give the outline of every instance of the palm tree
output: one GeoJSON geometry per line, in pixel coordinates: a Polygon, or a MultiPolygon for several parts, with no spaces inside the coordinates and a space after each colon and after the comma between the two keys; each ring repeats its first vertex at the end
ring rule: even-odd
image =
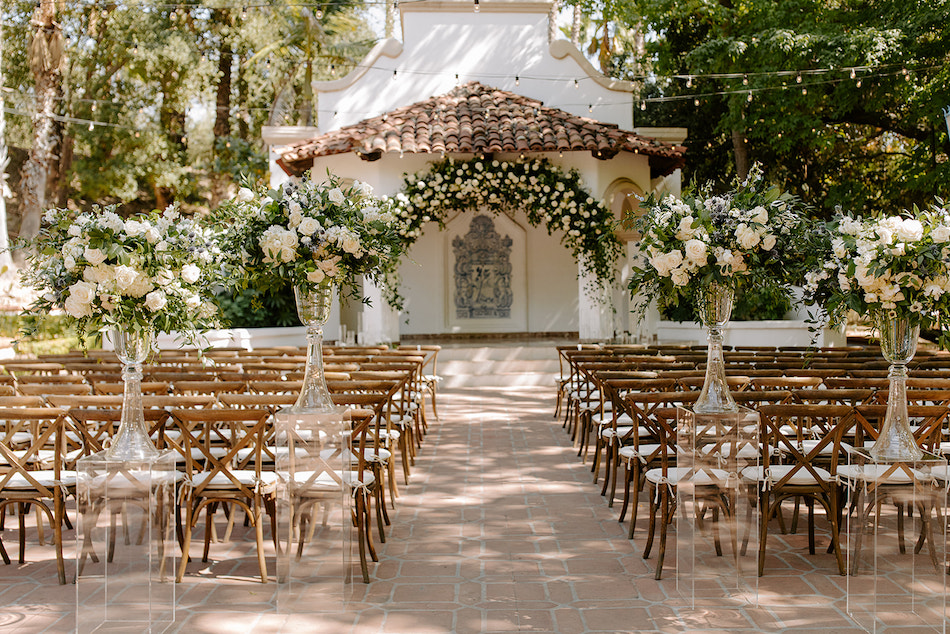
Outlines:
{"type": "Polygon", "coordinates": [[[275,97],[269,121],[270,125],[316,125],[316,110],[312,88],[312,83],[318,71],[315,67],[315,62],[319,57],[328,67],[350,65],[356,63],[368,47],[365,42],[353,42],[346,36],[359,30],[362,20],[351,11],[355,4],[329,5],[331,13],[315,12],[306,7],[287,2],[280,10],[286,25],[284,37],[265,46],[246,62],[250,65],[274,55],[290,60],[298,60],[280,80],[275,90],[275,97]],[[297,77],[302,67],[304,76],[300,90],[301,94],[297,96],[297,77]]]}

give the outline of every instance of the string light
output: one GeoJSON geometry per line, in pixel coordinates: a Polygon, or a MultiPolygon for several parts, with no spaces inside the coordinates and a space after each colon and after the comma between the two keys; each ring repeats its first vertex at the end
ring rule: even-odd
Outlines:
{"type": "Polygon", "coordinates": [[[591,113],[592,113],[592,104],[589,104],[588,107],[588,112],[591,113]]]}
{"type": "Polygon", "coordinates": [[[802,83],[802,75],[800,74],[798,74],[796,78],[796,83],[802,83]]]}
{"type": "Polygon", "coordinates": [[[747,100],[748,102],[752,102],[753,98],[753,94],[751,90],[748,93],[747,100]]]}
{"type": "Polygon", "coordinates": [[[516,86],[520,86],[520,78],[517,74],[515,77],[515,84],[516,86]]]}
{"type": "Polygon", "coordinates": [[[694,98],[694,106],[698,107],[700,105],[700,101],[697,97],[695,100],[694,98]]]}
{"type": "Polygon", "coordinates": [[[692,87],[692,76],[690,75],[691,76],[687,76],[686,87],[688,88],[692,87]]]}
{"type": "Polygon", "coordinates": [[[479,13],[479,0],[474,0],[474,11],[475,13],[479,13]]]}
{"type": "Polygon", "coordinates": [[[579,88],[579,83],[578,79],[575,78],[573,84],[574,82],[574,88],[577,89],[579,88]]]}
{"type": "Polygon", "coordinates": [[[748,80],[748,76],[745,76],[744,74],[742,81],[743,85],[748,85],[749,81],[748,80]]]}

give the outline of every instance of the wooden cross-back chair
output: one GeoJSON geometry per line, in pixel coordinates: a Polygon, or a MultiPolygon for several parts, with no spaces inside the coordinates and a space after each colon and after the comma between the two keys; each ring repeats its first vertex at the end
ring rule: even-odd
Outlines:
{"type": "MultiPolygon", "coordinates": [[[[51,408],[11,408],[1,407],[0,420],[6,428],[26,431],[32,434],[32,440],[23,449],[15,450],[9,447],[6,442],[0,442],[0,514],[4,514],[9,506],[17,506],[19,523],[19,562],[24,564],[26,531],[25,519],[28,507],[33,506],[47,519],[52,531],[59,580],[62,585],[66,583],[62,538],[63,524],[67,522],[65,501],[67,496],[75,494],[76,472],[64,468],[64,412],[51,408]],[[51,451],[51,455],[43,455],[47,451],[51,451]]],[[[6,565],[11,563],[0,537],[0,555],[6,565]]]]}
{"type": "Polygon", "coordinates": [[[786,500],[804,499],[808,509],[809,551],[813,555],[816,549],[814,515],[814,507],[816,503],[824,508],[829,525],[829,551],[834,554],[840,575],[846,574],[840,541],[839,487],[836,475],[841,451],[841,438],[855,423],[853,408],[846,405],[793,404],[762,405],[758,410],[760,417],[760,439],[762,450],[759,466],[742,470],[742,478],[758,497],[759,513],[759,539],[758,574],[763,576],[765,568],[769,522],[774,518],[781,518],[782,506],[786,500]]]}
{"type": "MultiPolygon", "coordinates": [[[[932,474],[925,471],[912,461],[891,460],[879,462],[869,462],[857,455],[855,460],[838,468],[838,477],[848,490],[855,493],[848,510],[857,526],[854,551],[851,561],[850,575],[858,574],[862,559],[861,552],[865,535],[874,521],[880,521],[883,505],[888,504],[896,507],[898,549],[900,554],[906,553],[904,517],[910,515],[913,506],[920,523],[920,532],[913,547],[916,554],[926,547],[931,562],[935,569],[939,566],[938,557],[943,547],[937,545],[934,536],[942,533],[941,529],[934,530],[934,526],[945,520],[942,511],[946,504],[946,471],[944,466],[935,467],[932,474]]],[[[914,439],[920,448],[932,454],[940,454],[941,439],[946,432],[950,418],[950,404],[908,404],[907,412],[912,424],[914,439]]],[[[857,438],[877,439],[887,410],[887,405],[863,405],[855,408],[855,426],[858,431],[857,438]]],[[[869,450],[873,443],[867,442],[863,446],[869,450]]]]}
{"type": "Polygon", "coordinates": [[[193,532],[202,509],[206,515],[205,543],[202,561],[207,563],[215,511],[219,505],[235,506],[245,511],[254,529],[257,549],[257,559],[261,582],[266,583],[268,578],[264,551],[263,516],[265,512],[270,516],[272,532],[276,549],[276,474],[272,471],[263,471],[261,453],[271,413],[264,409],[175,409],[171,411],[181,436],[186,479],[182,487],[182,504],[184,515],[183,562],[178,571],[178,582],[184,575],[193,532]],[[252,450],[241,459],[237,456],[245,448],[252,450]],[[223,446],[224,452],[216,451],[223,446]]]}

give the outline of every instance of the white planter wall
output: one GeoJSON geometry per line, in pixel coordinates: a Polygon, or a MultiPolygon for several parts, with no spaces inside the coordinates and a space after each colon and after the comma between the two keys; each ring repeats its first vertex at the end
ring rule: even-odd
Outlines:
{"type": "MultiPolygon", "coordinates": [[[[812,335],[806,322],[799,320],[764,320],[762,321],[731,321],[724,330],[724,346],[807,346],[811,344],[812,335]]],[[[660,343],[702,345],[707,343],[706,332],[698,322],[686,322],[659,321],[657,327],[657,336],[660,343]]],[[[820,347],[839,347],[847,345],[845,333],[824,328],[816,344],[820,347]]]]}

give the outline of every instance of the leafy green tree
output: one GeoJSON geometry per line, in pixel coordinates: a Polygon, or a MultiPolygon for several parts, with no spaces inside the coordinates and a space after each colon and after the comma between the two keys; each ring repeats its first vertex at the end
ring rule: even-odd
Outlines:
{"type": "Polygon", "coordinates": [[[639,60],[615,52],[614,74],[641,82],[645,109],[635,112],[637,125],[673,125],[690,127],[686,176],[723,183],[746,171],[753,161],[762,163],[769,178],[783,184],[826,213],[839,204],[859,212],[896,209],[950,194],[947,132],[941,108],[950,103],[950,29],[948,0],[686,0],[608,0],[591,6],[588,10],[614,16],[619,23],[630,20],[610,5],[621,4],[638,12],[645,24],[647,59],[639,60]]]}

